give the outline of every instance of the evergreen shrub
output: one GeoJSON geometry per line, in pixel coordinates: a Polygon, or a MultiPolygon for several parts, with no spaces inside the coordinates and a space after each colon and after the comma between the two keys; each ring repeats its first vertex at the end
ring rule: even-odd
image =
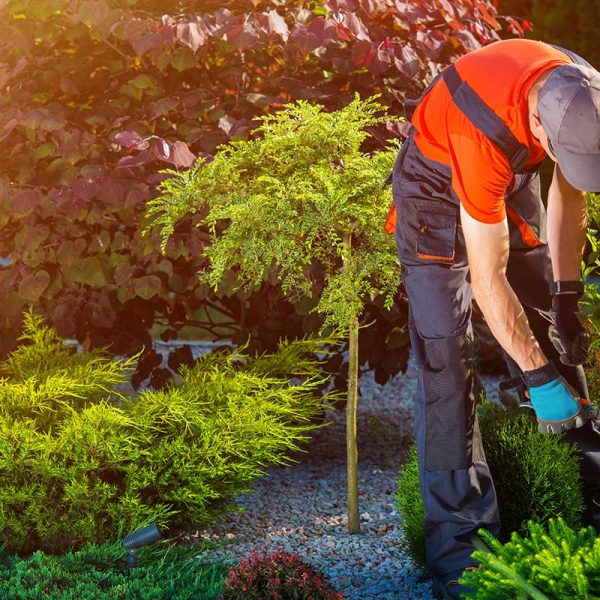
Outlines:
{"type": "Polygon", "coordinates": [[[251,555],[242,561],[230,571],[223,590],[222,600],[302,600],[310,598],[312,600],[342,600],[342,593],[335,591],[322,575],[301,560],[299,556],[285,552],[279,549],[269,556],[266,550],[261,556],[256,548],[251,555]]]}
{"type": "MultiPolygon", "coordinates": [[[[502,526],[500,539],[506,541],[513,532],[526,533],[529,519],[544,524],[554,517],[562,517],[569,527],[580,528],[584,503],[579,477],[579,465],[574,446],[564,442],[557,436],[544,435],[539,432],[532,418],[526,413],[501,408],[486,400],[478,406],[478,416],[486,457],[494,482],[497,494],[502,526]]],[[[423,524],[424,509],[419,489],[417,458],[414,444],[398,482],[397,503],[402,515],[401,528],[404,546],[416,566],[424,568],[426,564],[423,524]]]]}
{"type": "Polygon", "coordinates": [[[416,444],[413,444],[409,449],[406,462],[403,467],[399,483],[397,497],[397,503],[402,519],[400,527],[402,534],[400,542],[401,547],[411,558],[414,565],[422,569],[427,568],[423,526],[425,516],[423,503],[419,487],[419,479],[416,444]]]}
{"type": "Polygon", "coordinates": [[[79,551],[61,556],[51,556],[39,551],[24,560],[14,555],[0,558],[0,597],[6,600],[98,600],[121,599],[152,600],[215,600],[221,591],[228,567],[224,564],[204,564],[193,556],[198,554],[198,549],[173,546],[168,548],[144,549],[139,552],[139,566],[128,572],[125,567],[127,553],[119,542],[101,545],[88,544],[79,551]]]}
{"type": "Polygon", "coordinates": [[[115,384],[124,382],[133,361],[113,361],[98,353],[73,355],[41,318],[29,312],[21,345],[0,368],[0,529],[8,550],[22,553],[40,549],[55,553],[78,548],[87,541],[101,542],[121,536],[152,520],[164,528],[202,524],[235,507],[233,496],[249,490],[266,465],[290,463],[285,453],[294,450],[312,428],[326,401],[337,400],[334,392],[320,397],[313,391],[323,383],[318,361],[312,354],[336,339],[304,340],[281,344],[278,354],[249,358],[242,350],[204,355],[192,368],[181,369],[181,382],[158,392],[147,390],[129,399],[113,391],[115,384]]]}
{"type": "Polygon", "coordinates": [[[549,520],[546,528],[535,522],[528,523],[528,535],[524,537],[514,532],[509,542],[504,545],[486,531],[479,532],[492,551],[479,550],[474,553],[474,558],[480,563],[482,568],[465,572],[462,581],[476,590],[475,594],[468,597],[477,600],[494,600],[502,598],[511,598],[543,600],[587,599],[596,598],[600,595],[600,541],[593,527],[576,531],[570,528],[561,518],[549,520]]]}

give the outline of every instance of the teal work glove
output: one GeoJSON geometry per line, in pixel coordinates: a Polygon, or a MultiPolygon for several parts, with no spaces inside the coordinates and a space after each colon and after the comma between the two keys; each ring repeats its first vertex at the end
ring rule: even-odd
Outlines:
{"type": "Polygon", "coordinates": [[[539,369],[524,372],[524,377],[529,389],[530,399],[538,420],[539,430],[543,433],[558,433],[584,424],[585,420],[582,416],[583,412],[580,405],[580,400],[577,396],[565,383],[552,363],[548,363],[547,365],[539,369]]]}

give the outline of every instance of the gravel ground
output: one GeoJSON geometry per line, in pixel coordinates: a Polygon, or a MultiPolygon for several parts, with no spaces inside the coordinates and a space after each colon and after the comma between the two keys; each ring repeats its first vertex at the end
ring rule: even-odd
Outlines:
{"type": "MultiPolygon", "coordinates": [[[[423,573],[411,567],[407,557],[399,548],[399,524],[401,517],[395,507],[395,495],[398,476],[408,448],[413,439],[413,401],[416,385],[416,370],[412,362],[406,374],[399,374],[384,386],[377,385],[369,373],[361,378],[358,417],[359,445],[359,507],[361,515],[361,534],[347,534],[346,499],[345,410],[327,410],[326,419],[331,425],[313,432],[305,453],[298,453],[293,457],[299,461],[290,467],[269,469],[266,475],[257,481],[254,492],[237,498],[244,512],[229,514],[219,523],[197,532],[196,536],[207,540],[226,541],[227,545],[210,555],[215,558],[238,560],[248,555],[253,548],[273,550],[279,547],[297,554],[328,576],[333,585],[343,592],[345,600],[432,600],[430,583],[423,573]]],[[[486,387],[493,385],[493,380],[487,380],[486,387]]]]}

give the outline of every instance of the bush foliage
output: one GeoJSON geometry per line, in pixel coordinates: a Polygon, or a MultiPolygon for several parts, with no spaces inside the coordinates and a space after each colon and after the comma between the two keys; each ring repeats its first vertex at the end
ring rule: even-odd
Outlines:
{"type": "MultiPolygon", "coordinates": [[[[207,234],[181,221],[163,256],[159,256],[157,238],[138,239],[146,200],[156,196],[157,166],[166,164],[183,169],[199,157],[211,158],[219,144],[248,136],[252,117],[279,110],[283,104],[299,99],[316,101],[331,109],[344,107],[358,91],[364,98],[380,91],[395,114],[400,114],[404,94],[416,95],[439,68],[452,59],[497,37],[496,10],[489,0],[457,0],[453,2],[326,0],[233,0],[228,2],[180,0],[9,0],[0,4],[4,32],[0,44],[0,140],[12,151],[5,157],[0,183],[0,257],[9,259],[0,270],[0,292],[3,298],[0,349],[11,347],[19,330],[23,307],[34,302],[63,337],[77,338],[86,349],[111,343],[110,352],[130,355],[150,345],[150,331],[173,340],[186,324],[196,327],[196,335],[237,336],[236,344],[252,334],[258,350],[273,351],[282,332],[289,338],[315,331],[314,321],[282,299],[276,286],[264,285],[260,293],[269,300],[257,301],[225,291],[219,299],[198,283],[196,273],[204,264],[201,256],[207,234]]],[[[155,385],[165,378],[149,349],[135,382],[154,373],[155,385]]],[[[367,318],[378,321],[377,339],[385,340],[393,327],[374,303],[367,318]]],[[[376,351],[372,356],[384,378],[394,372],[376,351]]],[[[376,144],[399,132],[396,125],[378,131],[376,144]]]]}
{"type": "Polygon", "coordinates": [[[27,552],[38,549],[59,552],[93,541],[103,541],[128,532],[150,520],[167,527],[183,527],[205,522],[234,507],[233,496],[248,490],[267,464],[289,464],[286,452],[297,448],[321,413],[324,400],[336,400],[335,392],[321,398],[313,391],[324,379],[319,373],[319,362],[307,355],[335,342],[334,338],[281,343],[281,353],[251,359],[240,351],[205,355],[193,368],[182,368],[180,384],[158,392],[145,391],[130,400],[111,391],[111,386],[124,381],[133,361],[112,361],[99,354],[71,354],[61,343],[54,331],[42,324],[41,317],[29,313],[23,343],[0,368],[5,376],[0,382],[0,533],[10,551],[27,552]]]}
{"type": "MultiPolygon", "coordinates": [[[[544,524],[554,517],[561,517],[571,527],[580,528],[584,505],[579,476],[579,466],[575,448],[558,437],[540,434],[530,416],[519,411],[507,410],[485,401],[478,408],[478,417],[487,461],[495,484],[502,526],[500,540],[508,540],[513,531],[526,534],[529,520],[544,524]]],[[[419,487],[416,450],[413,446],[399,480],[397,503],[403,515],[401,526],[404,546],[415,564],[422,568],[426,568],[423,525],[424,509],[419,487]]]]}
{"type": "Polygon", "coordinates": [[[494,600],[504,598],[517,598],[539,600],[585,600],[598,597],[600,593],[600,539],[593,527],[576,531],[569,527],[561,518],[549,520],[546,527],[530,521],[525,538],[515,532],[504,546],[486,531],[479,532],[493,552],[477,550],[473,556],[482,565],[481,569],[466,571],[461,580],[477,591],[468,597],[477,600],[494,600]]]}
{"type": "Polygon", "coordinates": [[[9,600],[110,600],[115,599],[156,600],[216,600],[221,592],[228,568],[226,564],[204,564],[194,556],[198,554],[198,549],[173,546],[167,549],[160,547],[140,550],[139,565],[131,571],[126,571],[127,553],[120,542],[101,545],[88,544],[78,551],[60,557],[47,555],[39,550],[25,560],[13,555],[0,557],[0,597],[9,600]]]}
{"type": "Polygon", "coordinates": [[[230,570],[223,589],[223,600],[303,600],[309,598],[313,600],[343,600],[342,592],[336,592],[326,580],[324,576],[302,561],[299,556],[285,552],[279,549],[269,555],[266,549],[261,556],[256,548],[251,555],[230,570]]]}

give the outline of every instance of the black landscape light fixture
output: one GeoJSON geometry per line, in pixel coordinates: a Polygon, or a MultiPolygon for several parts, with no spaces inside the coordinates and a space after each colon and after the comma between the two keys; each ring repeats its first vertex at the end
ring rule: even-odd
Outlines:
{"type": "Polygon", "coordinates": [[[151,544],[159,540],[162,537],[155,523],[127,535],[123,540],[123,544],[128,552],[127,566],[129,570],[137,566],[137,557],[136,550],[140,548],[151,544]]]}

